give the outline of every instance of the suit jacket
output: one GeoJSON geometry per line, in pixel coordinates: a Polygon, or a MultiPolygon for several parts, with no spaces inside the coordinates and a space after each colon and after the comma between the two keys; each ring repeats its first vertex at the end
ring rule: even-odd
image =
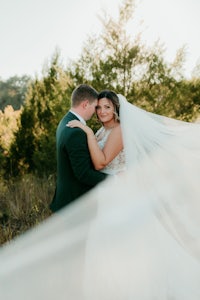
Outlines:
{"type": "Polygon", "coordinates": [[[91,160],[87,142],[87,137],[84,131],[79,128],[70,128],[65,125],[69,122],[74,119],[78,119],[72,112],[68,112],[59,123],[56,133],[57,161],[57,179],[56,188],[52,203],[50,205],[50,209],[54,212],[60,209],[76,199],[87,192],[96,185],[103,180],[104,180],[107,175],[95,170],[91,160]]]}

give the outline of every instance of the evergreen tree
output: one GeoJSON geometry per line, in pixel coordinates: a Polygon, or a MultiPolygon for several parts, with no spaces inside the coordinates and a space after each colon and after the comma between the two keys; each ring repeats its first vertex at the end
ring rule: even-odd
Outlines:
{"type": "MultiPolygon", "coordinates": [[[[80,58],[69,66],[69,74],[73,77],[76,84],[84,82],[91,84],[98,90],[106,89],[113,89],[118,93],[122,93],[131,102],[143,108],[153,112],[184,120],[191,120],[191,114],[198,108],[192,109],[193,101],[186,90],[185,81],[183,74],[186,55],[185,47],[178,49],[175,59],[172,63],[166,62],[164,58],[164,46],[157,42],[150,48],[145,47],[141,41],[141,33],[136,34],[134,38],[127,34],[127,27],[130,20],[133,20],[135,12],[135,0],[124,0],[119,10],[119,16],[117,21],[105,14],[101,18],[103,29],[99,36],[90,36],[86,43],[80,58]]],[[[196,74],[198,73],[196,68],[196,74]]]]}
{"type": "Polygon", "coordinates": [[[138,70],[144,59],[143,47],[138,34],[133,41],[127,33],[126,28],[128,23],[131,19],[135,11],[135,1],[131,0],[124,0],[119,10],[119,16],[117,21],[105,14],[101,19],[103,28],[100,36],[90,36],[86,43],[81,56],[79,60],[70,65],[70,74],[75,80],[77,84],[84,82],[90,83],[93,86],[98,90],[106,89],[113,89],[127,96],[131,93],[133,79],[134,80],[138,79],[138,70]]]}
{"type": "Polygon", "coordinates": [[[56,128],[61,117],[69,107],[70,103],[69,102],[69,86],[70,80],[62,68],[59,61],[59,55],[56,51],[52,58],[50,66],[47,66],[44,71],[44,76],[41,80],[37,79],[33,82],[27,94],[19,125],[19,129],[15,135],[15,140],[11,147],[9,159],[7,166],[12,175],[16,176],[17,175],[29,172],[35,172],[40,175],[45,174],[50,174],[54,172],[56,168],[55,145],[55,136],[56,128]]]}
{"type": "Polygon", "coordinates": [[[14,109],[15,110],[19,110],[22,105],[23,105],[26,93],[26,92],[31,81],[30,77],[26,75],[20,77],[18,76],[14,76],[5,81],[0,81],[0,110],[4,110],[6,106],[11,105],[14,109]]]}

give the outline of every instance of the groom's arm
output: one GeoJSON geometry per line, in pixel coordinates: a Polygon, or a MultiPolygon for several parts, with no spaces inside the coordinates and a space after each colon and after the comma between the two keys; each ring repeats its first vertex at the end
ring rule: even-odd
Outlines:
{"type": "Polygon", "coordinates": [[[87,143],[87,139],[86,135],[81,129],[77,128],[71,128],[72,132],[70,136],[70,143],[68,146],[68,151],[71,164],[74,173],[77,179],[81,182],[88,185],[89,186],[94,186],[106,178],[107,175],[94,169],[90,156],[87,143]]]}

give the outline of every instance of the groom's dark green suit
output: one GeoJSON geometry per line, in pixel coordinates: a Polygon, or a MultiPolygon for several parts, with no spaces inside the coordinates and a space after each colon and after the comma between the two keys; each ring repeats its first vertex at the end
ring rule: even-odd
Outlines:
{"type": "Polygon", "coordinates": [[[102,173],[98,171],[94,170],[90,156],[87,143],[87,137],[84,131],[79,128],[70,128],[65,125],[71,120],[78,119],[72,112],[68,112],[59,123],[56,134],[57,160],[57,181],[56,188],[53,200],[50,205],[50,209],[54,212],[60,209],[71,202],[78,198],[84,194],[101,181],[105,179],[106,174],[102,173]]]}

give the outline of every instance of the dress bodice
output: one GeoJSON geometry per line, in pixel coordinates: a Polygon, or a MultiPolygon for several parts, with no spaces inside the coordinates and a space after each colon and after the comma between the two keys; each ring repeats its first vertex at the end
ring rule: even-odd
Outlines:
{"type": "MultiPolygon", "coordinates": [[[[107,166],[100,170],[103,172],[112,175],[116,174],[125,170],[125,154],[123,149],[107,166]]],[[[101,149],[103,149],[110,133],[111,133],[112,129],[106,129],[103,127],[102,127],[96,132],[96,136],[98,144],[101,149]]]]}

